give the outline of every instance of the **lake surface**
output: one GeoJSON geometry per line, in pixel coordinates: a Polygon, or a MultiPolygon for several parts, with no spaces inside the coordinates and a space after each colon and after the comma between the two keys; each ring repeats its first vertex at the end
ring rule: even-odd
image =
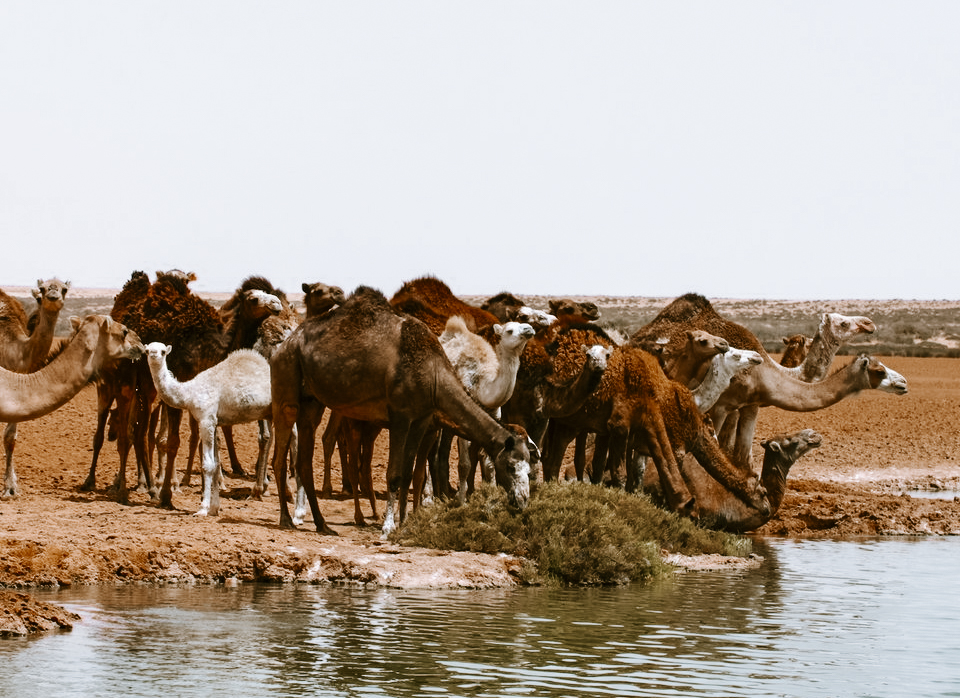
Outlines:
{"type": "Polygon", "coordinates": [[[756,543],[755,549],[767,558],[760,570],[684,573],[654,584],[624,588],[573,590],[410,591],[291,586],[83,588],[37,594],[70,608],[85,618],[72,631],[0,642],[0,696],[576,696],[960,696],[960,538],[922,538],[850,542],[777,540],[756,543]]]}

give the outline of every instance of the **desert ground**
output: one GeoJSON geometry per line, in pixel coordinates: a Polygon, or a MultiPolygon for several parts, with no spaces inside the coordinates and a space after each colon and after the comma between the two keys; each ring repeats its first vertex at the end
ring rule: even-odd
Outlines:
{"type": "MultiPolygon", "coordinates": [[[[96,492],[79,491],[91,463],[97,389],[91,385],[65,406],[44,418],[21,424],[15,453],[21,496],[0,501],[0,588],[15,589],[54,585],[136,583],[237,583],[250,581],[370,584],[403,587],[480,587],[516,585],[521,559],[409,548],[384,541],[366,500],[361,504],[369,525],[355,525],[352,498],[341,495],[320,502],[324,516],[339,536],[318,536],[309,518],[297,531],[281,530],[275,490],[261,502],[249,498],[252,477],[226,477],[219,517],[194,517],[200,498],[200,474],[174,494],[175,510],[160,509],[142,492],[132,492],[128,504],[118,504],[108,489],[120,465],[114,443],[106,443],[100,457],[96,492]]],[[[880,357],[889,366],[904,375],[910,384],[907,396],[866,392],[814,413],[789,413],[773,408],[761,409],[755,452],[760,463],[760,438],[811,427],[823,436],[822,446],[799,461],[790,472],[788,493],[777,516],[751,536],[846,538],[868,536],[960,534],[960,499],[910,496],[909,491],[960,491],[960,430],[960,359],[880,357]]],[[[239,457],[251,473],[258,449],[256,425],[235,428],[239,457]]],[[[386,436],[378,440],[373,463],[380,515],[385,505],[386,436]]],[[[187,428],[176,467],[181,476],[186,462],[187,428]]],[[[334,462],[334,492],[341,492],[339,461],[334,462]]],[[[720,567],[737,561],[709,560],[707,564],[720,567]]],[[[132,454],[128,482],[135,476],[132,454]]],[[[851,357],[838,357],[838,367],[851,357]]]]}

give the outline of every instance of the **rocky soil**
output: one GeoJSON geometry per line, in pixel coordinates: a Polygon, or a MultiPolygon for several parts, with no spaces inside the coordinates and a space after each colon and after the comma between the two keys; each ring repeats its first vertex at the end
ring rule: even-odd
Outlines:
{"type": "MultiPolygon", "coordinates": [[[[127,505],[118,504],[107,490],[120,465],[114,444],[106,444],[100,457],[97,492],[79,492],[91,461],[96,390],[88,386],[76,399],[47,417],[20,425],[16,454],[21,493],[18,498],[0,501],[0,587],[19,589],[45,585],[139,583],[237,583],[251,581],[370,584],[404,587],[490,587],[516,584],[521,559],[409,548],[382,541],[374,518],[366,527],[353,523],[353,500],[343,497],[321,501],[321,508],[338,537],[316,535],[309,520],[297,531],[280,530],[276,496],[258,502],[249,499],[250,479],[227,477],[220,517],[197,517],[192,514],[199,504],[199,477],[174,495],[175,510],[158,509],[144,493],[133,493],[127,505]]],[[[864,394],[815,413],[788,413],[770,407],[761,411],[757,439],[810,426],[823,434],[823,445],[794,466],[789,482],[790,490],[777,517],[752,535],[843,538],[883,535],[951,535],[960,533],[960,499],[912,497],[909,490],[948,491],[960,489],[958,450],[960,414],[960,359],[891,358],[884,362],[908,378],[909,395],[864,394]]],[[[251,471],[256,451],[256,427],[251,425],[235,429],[241,459],[251,471]]],[[[20,609],[12,615],[22,619],[47,617],[43,608],[33,614],[20,598],[0,591],[0,608],[20,609]]],[[[386,435],[381,436],[374,460],[378,491],[385,492],[386,435]]],[[[731,561],[670,559],[678,565],[724,567],[731,561]]],[[[178,471],[183,473],[187,435],[185,429],[178,471]]],[[[334,488],[340,490],[339,469],[334,467],[334,488]]],[[[0,614],[0,634],[7,628],[0,614]]]]}

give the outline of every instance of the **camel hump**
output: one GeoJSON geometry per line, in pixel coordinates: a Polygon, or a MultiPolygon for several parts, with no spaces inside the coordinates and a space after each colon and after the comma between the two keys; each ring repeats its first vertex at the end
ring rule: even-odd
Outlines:
{"type": "Polygon", "coordinates": [[[449,336],[470,332],[463,317],[457,315],[449,318],[446,323],[444,331],[444,336],[449,336]]]}

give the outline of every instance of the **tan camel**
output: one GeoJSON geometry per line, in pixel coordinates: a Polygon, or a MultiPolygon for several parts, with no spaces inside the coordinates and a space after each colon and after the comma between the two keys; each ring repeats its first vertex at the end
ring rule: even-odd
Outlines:
{"type": "MultiPolygon", "coordinates": [[[[764,512],[748,506],[733,496],[692,459],[685,459],[682,472],[685,483],[696,498],[702,523],[708,527],[738,533],[742,533],[757,529],[771,519],[780,508],[786,489],[786,482],[789,469],[800,457],[821,445],[821,435],[810,429],[805,429],[793,434],[777,436],[760,442],[764,452],[760,481],[766,493],[767,508],[764,512]]],[[[659,482],[654,472],[644,472],[644,488],[655,500],[660,497],[659,482]]]]}
{"type": "MultiPolygon", "coordinates": [[[[53,411],[72,399],[97,373],[105,364],[122,359],[137,359],[143,352],[138,336],[122,325],[103,315],[91,315],[81,321],[73,319],[74,334],[58,356],[39,371],[26,374],[0,369],[0,422],[15,423],[35,419],[53,411]]],[[[10,469],[5,480],[4,495],[17,494],[16,474],[10,469]]]]}
{"type": "MultiPolygon", "coordinates": [[[[318,508],[313,482],[312,464],[316,429],[327,406],[347,418],[388,424],[390,432],[387,511],[383,527],[384,534],[389,534],[404,517],[404,501],[399,498],[408,490],[420,441],[437,414],[445,416],[466,437],[479,441],[495,460],[498,484],[506,490],[510,503],[524,507],[529,497],[529,454],[525,440],[499,424],[469,397],[453,370],[436,336],[421,321],[396,314],[381,292],[361,286],[335,311],[326,317],[306,319],[270,360],[275,438],[273,465],[277,481],[284,482],[287,446],[294,423],[298,426],[299,442],[297,464],[318,532],[332,533],[318,508]],[[399,515],[394,513],[399,500],[399,515]]],[[[281,497],[281,527],[293,527],[285,498],[281,497]]]]}
{"type": "MultiPolygon", "coordinates": [[[[71,282],[62,282],[55,277],[46,281],[38,280],[36,288],[31,291],[37,303],[37,310],[28,319],[19,301],[0,290],[0,367],[16,372],[29,373],[40,369],[47,360],[55,340],[54,333],[61,309],[71,282]]],[[[11,422],[6,425],[3,438],[6,465],[5,470],[5,482],[14,484],[3,489],[3,496],[17,496],[14,454],[17,432],[17,422],[11,422]]]]}
{"type": "Polygon", "coordinates": [[[660,358],[665,374],[672,379],[688,387],[693,388],[700,383],[703,379],[711,360],[716,356],[730,350],[730,345],[726,340],[701,330],[689,330],[686,334],[686,340],[680,345],[674,348],[668,353],[663,353],[660,358]]]}
{"type": "MultiPolygon", "coordinates": [[[[165,404],[178,409],[186,409],[199,426],[203,480],[203,494],[197,515],[217,515],[219,511],[219,491],[222,478],[216,437],[218,425],[231,425],[270,419],[272,415],[269,361],[251,349],[240,349],[232,352],[222,361],[183,382],[177,380],[167,367],[166,358],[172,347],[155,341],[145,346],[149,369],[160,398],[165,404]]],[[[263,448],[257,466],[257,474],[265,471],[264,465],[268,448],[263,448]]]]}
{"type": "MultiPolygon", "coordinates": [[[[511,321],[503,325],[495,324],[491,330],[499,339],[495,348],[484,338],[468,330],[462,317],[454,316],[448,320],[444,331],[439,340],[458,377],[470,396],[495,417],[499,417],[499,410],[513,394],[520,362],[520,356],[529,340],[535,333],[531,325],[511,321]]],[[[465,502],[468,488],[467,483],[472,483],[476,460],[466,439],[460,438],[459,443],[459,485],[458,492],[461,503],[465,502]]],[[[492,473],[487,471],[484,479],[490,481],[492,473]]]]}
{"type": "Polygon", "coordinates": [[[802,334],[795,334],[790,336],[781,338],[785,347],[780,360],[781,365],[788,368],[792,368],[800,366],[804,361],[809,351],[813,338],[802,334]]]}
{"type": "MultiPolygon", "coordinates": [[[[678,462],[684,453],[689,452],[736,496],[752,506],[763,509],[762,494],[756,478],[735,468],[721,451],[697,407],[689,390],[664,374],[655,357],[637,347],[626,345],[614,349],[599,385],[574,415],[550,420],[543,461],[545,479],[554,480],[558,478],[562,458],[568,444],[579,432],[590,432],[606,437],[607,462],[614,466],[622,462],[629,442],[637,454],[651,457],[656,465],[668,506],[675,511],[691,515],[697,514],[695,500],[681,479],[678,462]]],[[[628,488],[632,490],[640,485],[638,474],[628,469],[628,488]]],[[[604,468],[595,462],[594,476],[602,474],[604,468]]],[[[560,346],[558,354],[570,348],[560,346]]]]}

